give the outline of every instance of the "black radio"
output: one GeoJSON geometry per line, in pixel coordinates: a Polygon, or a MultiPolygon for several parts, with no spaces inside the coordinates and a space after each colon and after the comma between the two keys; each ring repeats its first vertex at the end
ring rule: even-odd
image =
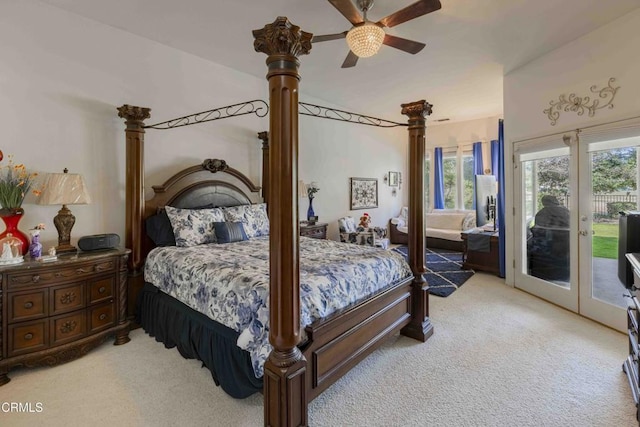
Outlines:
{"type": "Polygon", "coordinates": [[[116,234],[113,233],[109,234],[105,234],[85,236],[81,237],[78,241],[78,247],[83,251],[88,251],[109,249],[113,249],[118,247],[120,243],[120,237],[116,234]]]}

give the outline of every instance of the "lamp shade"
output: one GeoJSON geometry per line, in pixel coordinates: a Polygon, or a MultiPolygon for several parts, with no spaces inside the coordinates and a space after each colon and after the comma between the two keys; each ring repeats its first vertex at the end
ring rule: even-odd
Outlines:
{"type": "Polygon", "coordinates": [[[39,204],[46,205],[64,205],[87,204],[92,202],[86,186],[83,176],[79,174],[65,173],[52,173],[47,176],[42,193],[38,201],[39,204]]]}
{"type": "Polygon", "coordinates": [[[307,196],[307,187],[303,180],[299,180],[298,185],[298,196],[301,198],[306,198],[307,196]]]}
{"type": "Polygon", "coordinates": [[[369,57],[375,55],[382,45],[385,35],[384,30],[379,26],[367,21],[364,24],[354,27],[347,33],[346,38],[347,43],[352,52],[359,57],[369,57]]]}

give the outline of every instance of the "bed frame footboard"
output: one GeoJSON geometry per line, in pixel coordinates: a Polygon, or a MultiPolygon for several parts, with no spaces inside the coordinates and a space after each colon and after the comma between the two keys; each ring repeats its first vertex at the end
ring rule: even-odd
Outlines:
{"type": "Polygon", "coordinates": [[[326,320],[317,322],[305,328],[309,339],[307,346],[301,348],[307,361],[306,395],[309,402],[384,343],[389,338],[411,322],[411,290],[412,276],[401,283],[377,294],[366,302],[347,308],[334,314],[326,320]]]}

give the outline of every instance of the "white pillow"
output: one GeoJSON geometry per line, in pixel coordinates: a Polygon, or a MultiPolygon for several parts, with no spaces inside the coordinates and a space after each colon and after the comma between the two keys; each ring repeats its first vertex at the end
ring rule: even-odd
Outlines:
{"type": "Polygon", "coordinates": [[[426,227],[429,228],[439,229],[458,230],[462,230],[462,223],[467,214],[462,214],[454,213],[450,214],[436,213],[426,214],[426,227]]]}
{"type": "Polygon", "coordinates": [[[224,222],[224,216],[223,212],[220,208],[198,209],[183,209],[166,206],[165,209],[170,221],[175,236],[176,246],[186,247],[209,243],[216,243],[216,238],[214,228],[214,222],[224,222]]]}
{"type": "Polygon", "coordinates": [[[250,238],[269,235],[269,220],[266,209],[266,203],[260,203],[262,204],[248,205],[243,205],[232,207],[227,207],[223,208],[224,216],[225,220],[229,222],[242,222],[248,238],[250,238]]]}
{"type": "Polygon", "coordinates": [[[348,217],[340,218],[338,221],[339,228],[340,232],[351,233],[352,233],[356,232],[356,228],[355,219],[350,216],[346,216],[348,217]]]}

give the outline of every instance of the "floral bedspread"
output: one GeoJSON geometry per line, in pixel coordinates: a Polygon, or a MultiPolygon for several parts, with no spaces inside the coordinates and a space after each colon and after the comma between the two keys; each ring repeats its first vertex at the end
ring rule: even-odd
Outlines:
{"type": "MultiPolygon", "coordinates": [[[[234,243],[222,244],[207,244],[190,247],[157,247],[149,253],[145,266],[145,280],[194,309],[240,333],[237,345],[250,353],[254,371],[257,378],[262,377],[264,364],[272,348],[269,342],[269,241],[267,236],[234,243]]],[[[306,326],[382,288],[411,274],[410,268],[403,257],[394,251],[388,251],[370,247],[304,237],[300,237],[300,250],[301,326],[306,326]]]]}

